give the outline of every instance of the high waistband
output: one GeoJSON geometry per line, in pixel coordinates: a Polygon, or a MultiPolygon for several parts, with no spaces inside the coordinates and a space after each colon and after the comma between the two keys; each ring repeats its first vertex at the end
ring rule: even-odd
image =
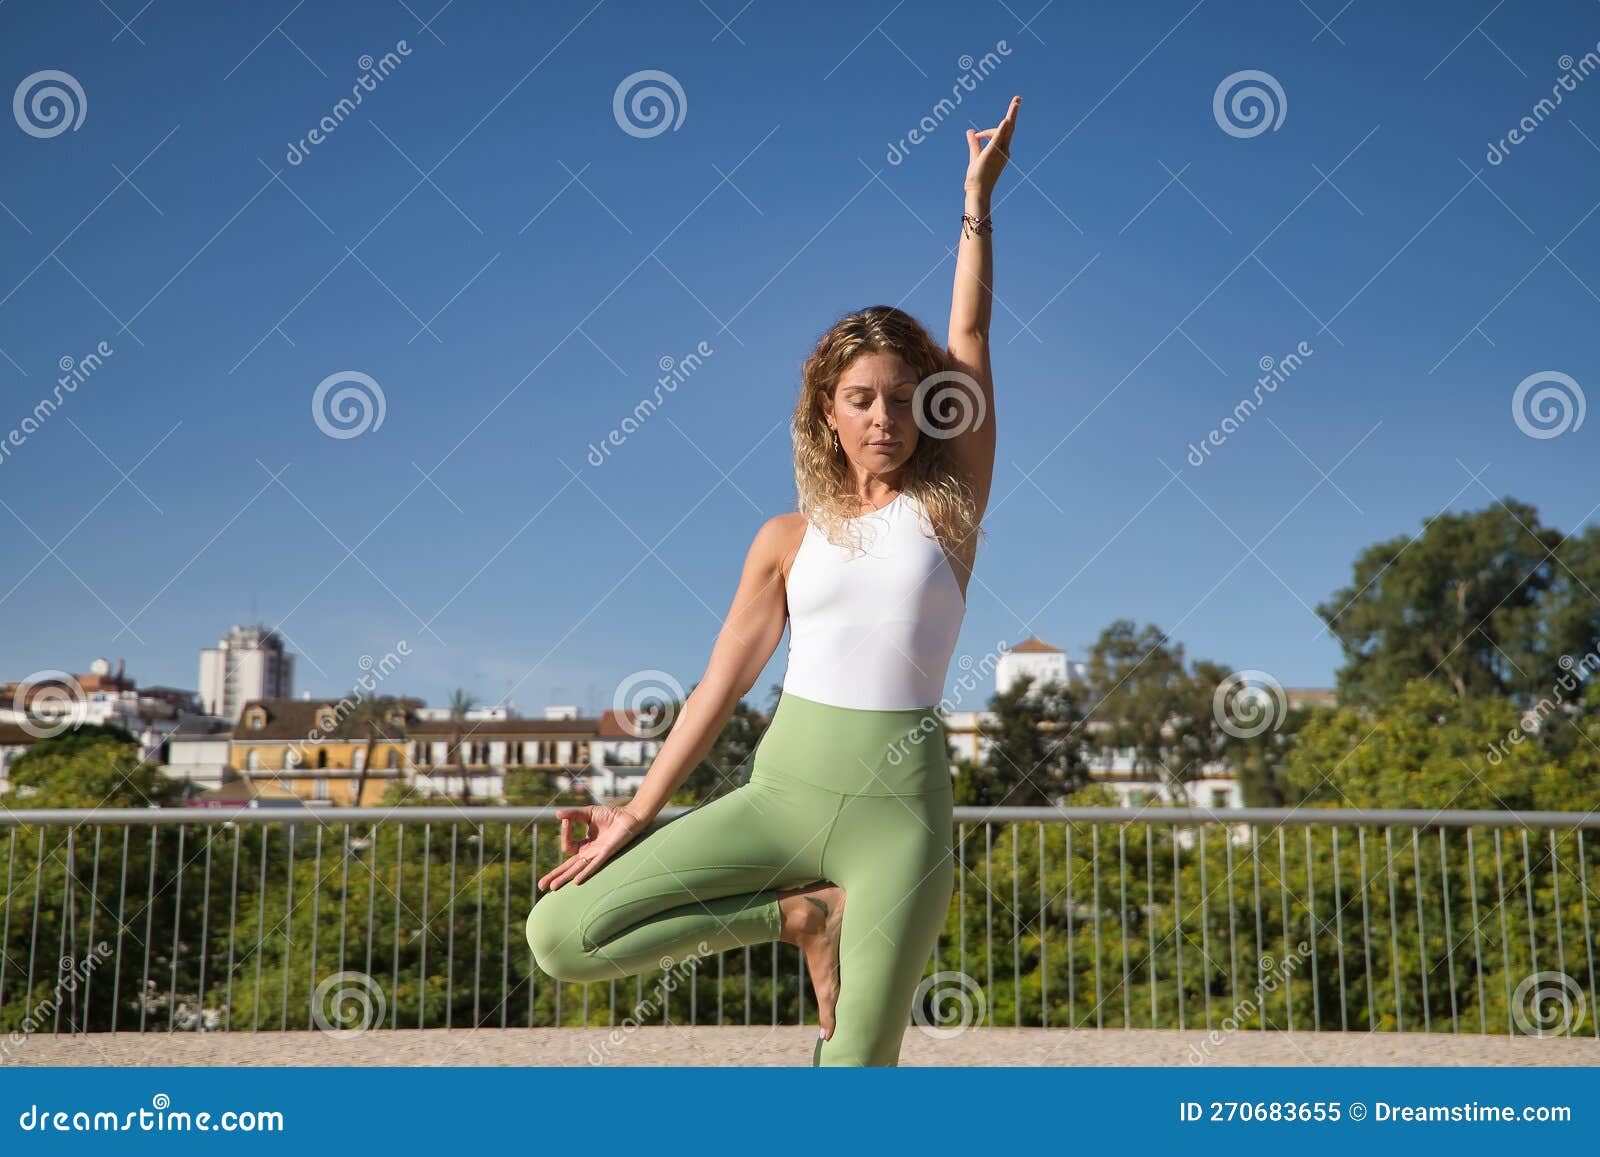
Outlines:
{"type": "Polygon", "coordinates": [[[883,710],[846,708],[811,700],[786,691],[781,694],[768,727],[757,746],[752,765],[751,783],[775,776],[797,780],[844,795],[918,795],[952,790],[943,717],[937,707],[883,710]]]}

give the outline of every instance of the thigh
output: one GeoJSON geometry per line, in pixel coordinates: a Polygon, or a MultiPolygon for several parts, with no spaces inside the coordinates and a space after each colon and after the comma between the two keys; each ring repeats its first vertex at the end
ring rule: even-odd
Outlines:
{"type": "Polygon", "coordinates": [[[925,797],[859,797],[847,804],[827,853],[828,876],[846,889],[846,901],[840,948],[840,986],[834,1037],[820,1045],[816,1060],[819,1065],[895,1065],[919,984],[948,915],[954,881],[949,794],[937,792],[925,797]]]}
{"type": "Polygon", "coordinates": [[[748,783],[634,840],[583,883],[566,885],[541,897],[535,907],[555,902],[586,948],[592,950],[631,926],[669,909],[730,896],[791,887],[819,878],[821,852],[828,826],[817,817],[833,808],[826,800],[810,799],[748,783]]]}

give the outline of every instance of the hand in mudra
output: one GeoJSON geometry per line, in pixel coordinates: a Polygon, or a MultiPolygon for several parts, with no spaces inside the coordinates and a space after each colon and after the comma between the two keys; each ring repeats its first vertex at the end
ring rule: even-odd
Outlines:
{"type": "Polygon", "coordinates": [[[561,823],[561,851],[571,857],[540,878],[537,885],[540,890],[553,890],[569,882],[581,883],[599,870],[605,861],[642,831],[646,825],[643,820],[622,808],[599,805],[558,809],[557,816],[561,823]],[[575,821],[585,824],[586,836],[575,843],[572,838],[572,826],[575,821]]]}
{"type": "Polygon", "coordinates": [[[965,188],[987,195],[993,190],[1000,175],[1010,157],[1011,142],[1020,108],[1020,95],[1012,98],[1001,124],[992,129],[976,130],[968,129],[966,135],[969,148],[969,164],[964,183],[965,188]]]}

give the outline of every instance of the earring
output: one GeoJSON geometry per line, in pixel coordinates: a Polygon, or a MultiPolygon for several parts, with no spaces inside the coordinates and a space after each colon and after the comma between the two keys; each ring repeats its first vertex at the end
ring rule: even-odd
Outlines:
{"type": "Polygon", "coordinates": [[[833,433],[836,450],[842,450],[842,444],[838,435],[837,429],[833,429],[833,433]]]}

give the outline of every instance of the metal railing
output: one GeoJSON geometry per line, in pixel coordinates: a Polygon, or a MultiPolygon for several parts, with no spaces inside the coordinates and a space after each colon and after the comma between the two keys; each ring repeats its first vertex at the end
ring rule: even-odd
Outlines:
{"type": "MultiPolygon", "coordinates": [[[[943,1025],[958,1005],[962,1023],[1010,1026],[1437,1031],[1598,1036],[1595,833],[1600,816],[1556,813],[1150,808],[1000,808],[956,808],[957,889],[912,1017],[943,1025]]],[[[314,1029],[572,1025],[814,1023],[800,952],[782,942],[672,962],[631,982],[563,983],[537,971],[522,931],[538,877],[561,859],[555,808],[411,807],[352,809],[0,811],[5,906],[0,916],[0,1030],[30,1032],[314,1029]]]]}

